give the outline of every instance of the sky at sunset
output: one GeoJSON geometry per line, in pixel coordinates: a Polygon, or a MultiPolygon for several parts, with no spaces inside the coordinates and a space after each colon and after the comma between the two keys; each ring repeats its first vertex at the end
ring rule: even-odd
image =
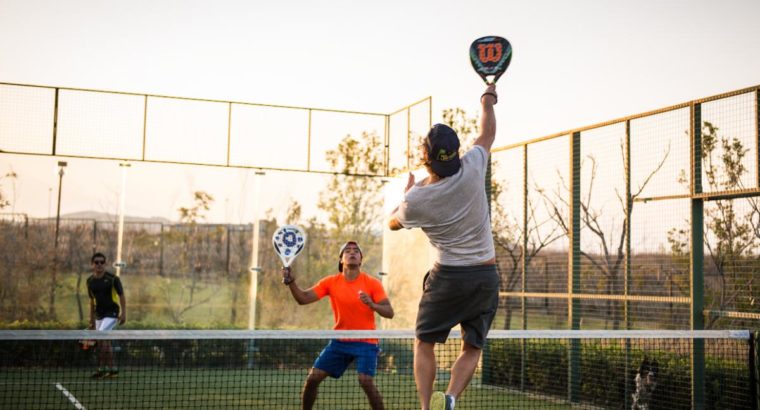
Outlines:
{"type": "MultiPolygon", "coordinates": [[[[484,85],[472,69],[466,55],[471,41],[492,33],[508,38],[515,49],[511,67],[499,82],[497,147],[749,86],[760,84],[760,2],[747,0],[614,2],[599,0],[559,1],[400,1],[366,2],[344,1],[69,1],[0,0],[0,82],[95,89],[271,104],[385,113],[432,95],[433,122],[439,121],[442,109],[460,106],[474,116],[484,85]]],[[[128,180],[126,214],[176,219],[178,206],[188,206],[193,190],[209,190],[217,202],[209,214],[210,221],[249,222],[254,201],[263,209],[281,209],[296,195],[300,201],[314,203],[322,186],[318,177],[291,175],[286,183],[268,175],[261,181],[262,202],[255,201],[253,171],[133,164],[128,180]]],[[[17,181],[0,180],[4,192],[13,202],[13,211],[40,217],[51,216],[52,194],[57,189],[56,158],[0,154],[0,173],[17,172],[17,181]]],[[[117,163],[72,160],[67,168],[62,213],[92,210],[115,213],[121,180],[117,163]]],[[[288,155],[289,148],[263,143],[257,148],[275,158],[288,155]]]]}

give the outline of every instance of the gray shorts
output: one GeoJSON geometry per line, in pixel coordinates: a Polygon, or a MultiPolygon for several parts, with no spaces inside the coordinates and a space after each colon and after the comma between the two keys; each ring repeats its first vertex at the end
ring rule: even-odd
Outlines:
{"type": "Polygon", "coordinates": [[[498,307],[500,277],[496,265],[450,266],[437,264],[425,276],[423,283],[423,294],[420,301],[416,323],[416,337],[423,342],[434,343],[445,343],[451,329],[458,324],[461,325],[463,341],[478,348],[482,348],[498,307]]]}

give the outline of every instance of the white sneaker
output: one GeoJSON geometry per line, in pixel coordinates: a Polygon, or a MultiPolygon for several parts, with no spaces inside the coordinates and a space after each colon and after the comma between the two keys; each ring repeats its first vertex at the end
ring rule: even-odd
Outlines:
{"type": "Polygon", "coordinates": [[[431,397],[429,406],[431,410],[446,410],[446,397],[444,393],[439,391],[435,391],[431,397]]]}
{"type": "Polygon", "coordinates": [[[446,395],[441,392],[434,392],[431,398],[430,403],[430,410],[454,410],[454,398],[450,395],[446,395]]]}

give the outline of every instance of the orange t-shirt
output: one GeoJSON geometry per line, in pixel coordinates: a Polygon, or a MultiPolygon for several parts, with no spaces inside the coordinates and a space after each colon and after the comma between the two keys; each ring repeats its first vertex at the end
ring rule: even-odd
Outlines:
{"type": "MultiPolygon", "coordinates": [[[[359,276],[351,281],[346,280],[342,272],[324,278],[315,285],[313,290],[319,299],[329,295],[335,321],[334,330],[375,330],[375,312],[368,306],[361,302],[359,295],[360,290],[367,294],[375,303],[388,298],[380,281],[364,272],[360,272],[359,276]]],[[[364,341],[377,344],[376,339],[363,340],[364,341]]]]}

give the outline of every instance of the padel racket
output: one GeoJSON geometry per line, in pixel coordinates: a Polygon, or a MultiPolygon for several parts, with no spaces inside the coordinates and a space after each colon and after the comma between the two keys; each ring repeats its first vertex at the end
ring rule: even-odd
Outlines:
{"type": "Polygon", "coordinates": [[[510,43],[506,39],[496,36],[486,36],[478,39],[473,42],[470,47],[470,59],[473,67],[486,84],[494,84],[504,73],[507,69],[511,61],[512,55],[512,48],[510,43]]]}
{"type": "Polygon", "coordinates": [[[295,258],[303,249],[306,242],[306,235],[301,227],[294,225],[285,225],[278,228],[273,235],[273,244],[275,251],[280,258],[284,267],[288,268],[295,258]]]}

